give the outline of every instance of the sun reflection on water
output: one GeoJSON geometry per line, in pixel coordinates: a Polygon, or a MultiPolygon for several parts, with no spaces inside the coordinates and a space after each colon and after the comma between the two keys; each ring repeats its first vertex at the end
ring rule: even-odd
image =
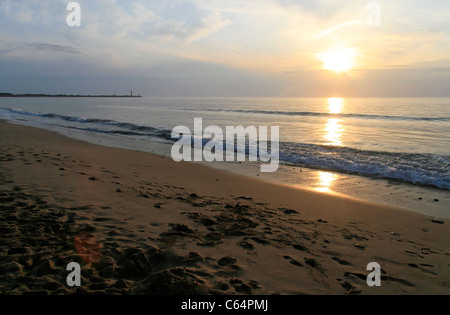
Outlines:
{"type": "MultiPolygon", "coordinates": [[[[325,126],[325,133],[324,137],[327,141],[326,145],[342,146],[342,140],[341,140],[344,129],[341,124],[342,120],[337,118],[329,118],[325,126]]],[[[340,114],[344,105],[344,99],[335,97],[328,99],[328,106],[330,114],[340,114]]]]}
{"type": "Polygon", "coordinates": [[[335,180],[337,179],[337,175],[332,173],[326,172],[321,172],[323,171],[319,172],[318,185],[319,186],[315,189],[321,192],[330,192],[331,190],[330,188],[335,180]]]}
{"type": "MultiPolygon", "coordinates": [[[[331,117],[327,119],[324,129],[325,132],[323,136],[326,141],[325,145],[339,146],[343,145],[342,137],[345,130],[342,124],[342,120],[336,115],[341,113],[343,109],[344,105],[344,99],[338,97],[328,98],[328,111],[331,117]]],[[[339,177],[338,175],[329,172],[319,171],[318,176],[316,190],[322,192],[332,192],[331,188],[333,184],[339,177]]]]}
{"type": "Polygon", "coordinates": [[[340,124],[341,120],[339,119],[328,119],[327,124],[326,122],[325,129],[326,133],[324,137],[328,141],[327,145],[342,146],[342,139],[341,141],[343,127],[340,124]]]}
{"type": "Polygon", "coordinates": [[[333,114],[337,114],[341,113],[342,108],[344,104],[344,102],[343,98],[335,97],[331,98],[329,98],[328,101],[329,113],[333,114]]]}

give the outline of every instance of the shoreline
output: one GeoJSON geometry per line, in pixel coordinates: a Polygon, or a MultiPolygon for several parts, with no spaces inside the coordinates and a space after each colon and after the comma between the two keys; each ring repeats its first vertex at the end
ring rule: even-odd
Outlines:
{"type": "Polygon", "coordinates": [[[444,238],[450,230],[448,220],[438,220],[406,210],[267,182],[192,163],[175,163],[169,158],[149,153],[99,146],[72,139],[50,131],[0,122],[1,159],[0,163],[1,228],[6,236],[1,245],[0,258],[0,294],[50,293],[55,294],[88,293],[126,294],[413,294],[448,294],[450,290],[450,246],[444,238]],[[77,289],[67,288],[64,280],[67,274],[64,268],[71,260],[82,263],[83,286],[77,289]],[[365,282],[367,264],[373,261],[379,262],[383,270],[382,287],[368,287],[365,282]],[[81,251],[73,244],[83,244],[81,251]]]}
{"type": "MultiPolygon", "coordinates": [[[[208,167],[275,183],[298,187],[299,188],[333,194],[392,207],[396,207],[442,219],[450,219],[450,214],[448,210],[450,206],[450,196],[447,190],[431,187],[411,184],[393,180],[368,177],[363,175],[342,173],[305,167],[293,166],[281,163],[277,172],[273,173],[259,173],[259,164],[246,161],[242,163],[234,162],[194,162],[208,167]]],[[[127,137],[114,136],[86,131],[74,130],[55,126],[34,124],[29,122],[25,124],[19,121],[11,121],[10,123],[40,128],[61,134],[70,138],[97,145],[153,153],[165,156],[170,158],[171,143],[162,142],[158,139],[143,139],[127,137]]]]}

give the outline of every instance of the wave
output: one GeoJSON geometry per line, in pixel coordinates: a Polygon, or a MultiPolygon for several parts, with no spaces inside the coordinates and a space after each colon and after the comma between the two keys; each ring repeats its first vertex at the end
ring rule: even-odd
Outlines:
{"type": "MultiPolygon", "coordinates": [[[[138,125],[132,123],[124,122],[119,122],[114,120],[91,118],[84,118],[51,113],[41,113],[31,112],[25,111],[21,109],[6,109],[13,113],[25,115],[39,117],[60,119],[65,121],[81,123],[89,123],[122,128],[125,130],[115,130],[115,131],[99,129],[92,128],[88,131],[93,131],[113,133],[121,133],[126,134],[127,130],[135,131],[134,134],[137,135],[150,135],[160,130],[153,127],[138,125]]],[[[86,131],[90,128],[85,128],[86,131]]],[[[129,134],[133,134],[130,131],[129,134]]]]}
{"type": "MultiPolygon", "coordinates": [[[[305,143],[280,142],[280,162],[284,164],[359,175],[377,178],[391,179],[413,184],[430,186],[450,190],[450,157],[433,154],[401,153],[363,150],[347,147],[342,147],[305,143]]],[[[171,130],[160,129],[148,126],[138,125],[131,123],[112,120],[92,118],[85,118],[49,113],[37,113],[24,111],[20,109],[6,109],[12,113],[55,119],[77,123],[61,126],[68,128],[99,133],[129,136],[155,137],[166,140],[177,141],[171,138],[171,130]]],[[[210,139],[203,139],[203,145],[207,143],[210,139]]],[[[323,115],[320,113],[306,113],[317,115],[323,115]]],[[[265,111],[245,111],[249,112],[267,112],[265,111]]],[[[248,154],[249,150],[248,145],[245,149],[248,154]]],[[[269,113],[279,113],[274,110],[269,113]]]]}
{"type": "Polygon", "coordinates": [[[288,143],[282,143],[280,146],[280,160],[288,164],[297,165],[325,170],[362,175],[372,177],[397,180],[413,184],[425,185],[450,190],[450,157],[431,154],[405,153],[382,152],[378,151],[360,150],[352,148],[310,144],[288,143]]]}
{"type": "Polygon", "coordinates": [[[450,122],[450,117],[424,117],[406,116],[384,115],[371,115],[367,114],[345,113],[325,113],[321,112],[289,111],[281,111],[259,110],[250,110],[228,109],[185,109],[183,110],[196,111],[228,112],[241,113],[255,114],[274,115],[297,116],[325,117],[346,118],[378,119],[391,120],[421,121],[439,121],[450,122]]]}

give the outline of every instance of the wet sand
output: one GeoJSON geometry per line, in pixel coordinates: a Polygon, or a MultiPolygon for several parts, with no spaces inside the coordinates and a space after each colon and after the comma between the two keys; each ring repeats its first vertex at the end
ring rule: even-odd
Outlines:
{"type": "Polygon", "coordinates": [[[361,201],[304,190],[237,175],[191,163],[175,163],[169,158],[147,153],[92,145],[43,130],[0,122],[0,294],[450,294],[450,226],[447,220],[437,220],[420,214],[361,201]],[[82,267],[82,287],[71,288],[66,285],[66,266],[71,262],[79,262],[82,267]],[[381,287],[368,287],[366,265],[375,261],[382,266],[381,287]]]}

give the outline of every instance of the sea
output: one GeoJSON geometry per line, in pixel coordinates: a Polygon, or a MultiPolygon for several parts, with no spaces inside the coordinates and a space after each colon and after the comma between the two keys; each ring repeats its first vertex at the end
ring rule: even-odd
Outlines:
{"type": "Polygon", "coordinates": [[[177,139],[170,138],[173,127],[186,126],[193,130],[194,118],[203,118],[203,126],[218,126],[225,130],[226,126],[278,126],[280,166],[276,173],[261,173],[257,162],[201,162],[215,168],[325,193],[341,195],[402,208],[440,218],[450,218],[450,98],[199,98],[163,98],[149,97],[135,98],[107,97],[103,98],[57,97],[2,97],[0,101],[0,118],[14,123],[38,127],[55,131],[71,137],[96,144],[170,155],[171,148],[177,139]]]}

